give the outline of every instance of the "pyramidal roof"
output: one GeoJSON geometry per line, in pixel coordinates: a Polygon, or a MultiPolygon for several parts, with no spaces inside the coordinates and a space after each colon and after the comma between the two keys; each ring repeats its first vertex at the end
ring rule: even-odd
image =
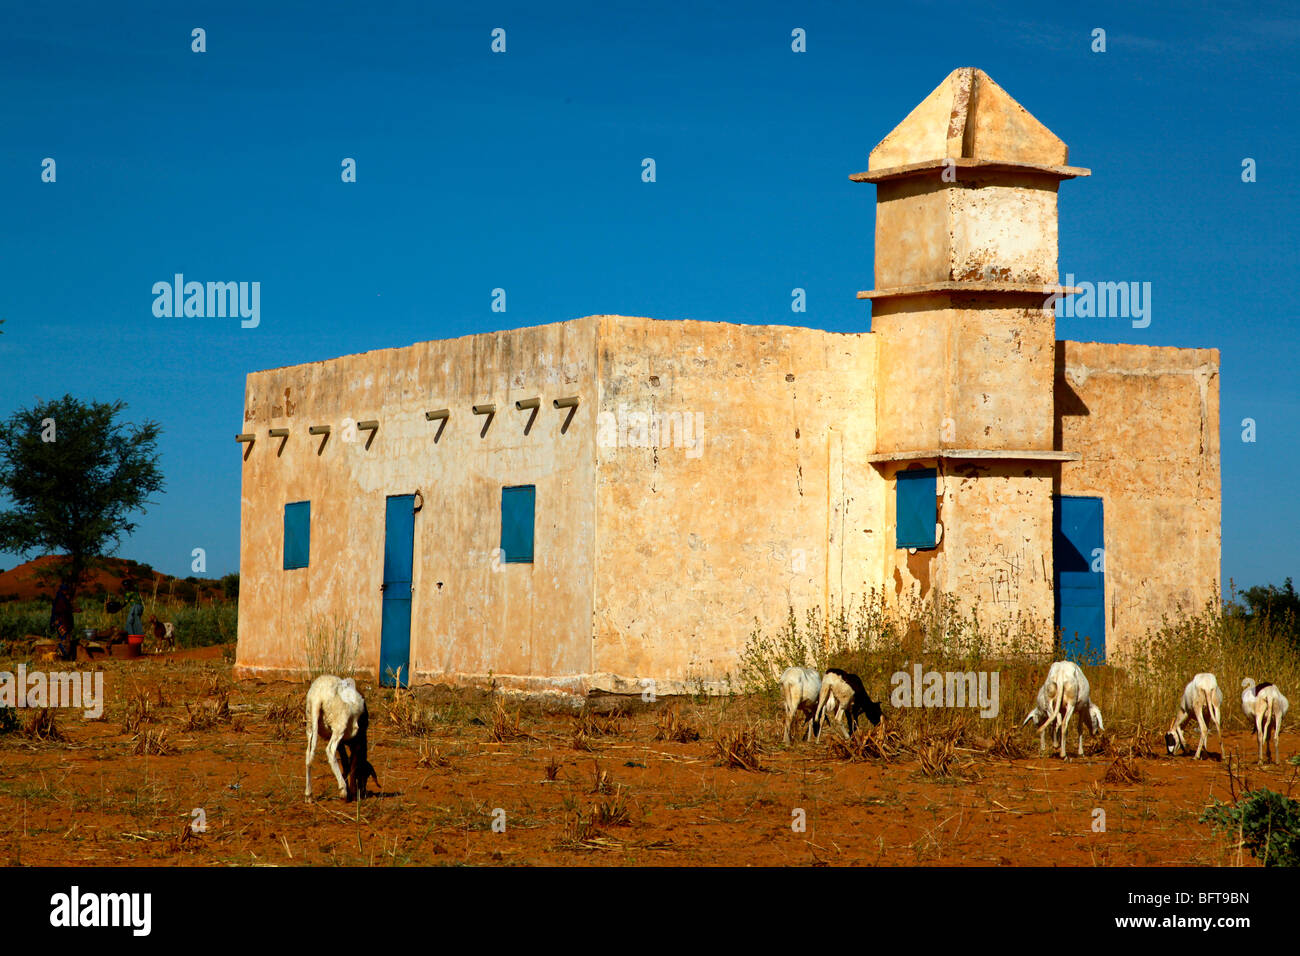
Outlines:
{"type": "Polygon", "coordinates": [[[1029,167],[1067,177],[1089,174],[1087,170],[1067,166],[1068,150],[1066,144],[1048,129],[981,70],[971,67],[955,69],[871,151],[868,173],[854,175],[854,180],[875,181],[905,172],[901,167],[932,167],[953,159],[960,165],[1001,165],[1029,167]]]}

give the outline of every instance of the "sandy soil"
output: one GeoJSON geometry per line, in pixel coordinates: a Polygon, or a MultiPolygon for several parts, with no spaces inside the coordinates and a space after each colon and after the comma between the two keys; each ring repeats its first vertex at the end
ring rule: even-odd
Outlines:
{"type": "MultiPolygon", "coordinates": [[[[394,706],[392,692],[365,687],[372,715],[370,753],[383,788],[364,802],[341,801],[322,753],[313,767],[314,801],[304,801],[302,684],[231,682],[230,649],[206,649],[159,659],[105,664],[108,703],[102,720],[88,721],[77,711],[58,712],[59,740],[34,740],[17,731],[0,735],[0,863],[7,865],[334,865],[450,864],[637,865],[1136,865],[1254,864],[1196,820],[1209,799],[1229,797],[1228,761],[1159,757],[1134,761],[1144,778],[1135,783],[1104,783],[1112,757],[1038,758],[1036,737],[1023,733],[1030,758],[1011,760],[960,747],[955,777],[927,778],[916,759],[850,761],[836,757],[827,743],[782,745],[776,708],[753,701],[663,701],[621,717],[588,719],[586,736],[574,737],[579,717],[507,700],[503,714],[524,736],[492,740],[497,701],[482,690],[422,689],[394,706]],[[712,738],[721,731],[748,723],[757,727],[762,745],[758,772],[719,765],[712,738]],[[666,705],[703,734],[699,741],[676,742],[653,739],[666,705]],[[130,733],[122,725],[148,701],[148,718],[130,733]],[[427,733],[397,720],[423,714],[427,733]],[[163,754],[148,752],[161,733],[163,754]]],[[[1232,731],[1223,738],[1228,754],[1243,753],[1247,781],[1287,793],[1298,767],[1255,767],[1253,736],[1232,731]]],[[[1293,731],[1282,736],[1284,756],[1296,751],[1293,731]]]]}

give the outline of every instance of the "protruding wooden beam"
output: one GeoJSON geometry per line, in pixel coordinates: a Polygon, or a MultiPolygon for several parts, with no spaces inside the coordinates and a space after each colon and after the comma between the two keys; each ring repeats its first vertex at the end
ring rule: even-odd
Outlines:
{"type": "Polygon", "coordinates": [[[472,408],[474,414],[485,416],[484,423],[480,433],[480,438],[485,437],[496,412],[496,406],[494,403],[474,404],[472,408]]]}
{"type": "Polygon", "coordinates": [[[446,408],[429,411],[426,411],[425,416],[427,421],[438,421],[439,425],[434,437],[435,445],[439,441],[447,425],[450,415],[450,410],[446,408]]]}
{"type": "Polygon", "coordinates": [[[534,397],[516,401],[515,406],[517,410],[529,410],[531,413],[524,427],[524,434],[527,436],[530,432],[534,424],[539,413],[540,405],[540,397],[534,397]]]}
{"type": "Polygon", "coordinates": [[[322,455],[325,446],[331,432],[331,425],[315,425],[309,427],[309,434],[322,436],[317,451],[318,456],[322,455]]]}
{"type": "Polygon", "coordinates": [[[273,438],[280,438],[281,440],[276,453],[278,458],[281,456],[287,441],[290,432],[288,428],[272,428],[268,430],[269,436],[273,438]]]}
{"type": "Polygon", "coordinates": [[[569,396],[553,400],[553,407],[557,409],[564,408],[570,409],[561,427],[561,433],[566,434],[575,415],[579,402],[579,396],[569,396]]]}

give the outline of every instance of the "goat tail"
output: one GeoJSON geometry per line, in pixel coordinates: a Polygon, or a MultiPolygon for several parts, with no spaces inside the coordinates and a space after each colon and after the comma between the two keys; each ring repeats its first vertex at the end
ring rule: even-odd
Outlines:
{"type": "Polygon", "coordinates": [[[1267,731],[1272,725],[1273,720],[1277,719],[1280,724],[1280,715],[1276,713],[1275,704],[1275,699],[1270,695],[1266,695],[1262,699],[1264,704],[1263,709],[1263,728],[1267,731]]]}
{"type": "Polygon", "coordinates": [[[1053,687],[1049,703],[1049,709],[1050,721],[1059,725],[1061,718],[1061,713],[1063,705],[1065,689],[1064,682],[1056,682],[1053,687]]]}

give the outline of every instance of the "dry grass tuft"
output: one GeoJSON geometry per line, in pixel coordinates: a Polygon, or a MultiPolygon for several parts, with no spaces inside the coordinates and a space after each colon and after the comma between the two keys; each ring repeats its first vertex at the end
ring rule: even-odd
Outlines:
{"type": "Polygon", "coordinates": [[[720,730],[714,739],[714,750],[722,766],[742,768],[751,771],[761,771],[760,756],[760,747],[757,733],[754,728],[747,726],[731,726],[720,730]]]}
{"type": "Polygon", "coordinates": [[[553,754],[548,761],[544,768],[546,776],[546,780],[553,782],[557,779],[560,765],[555,756],[553,754]]]}
{"type": "Polygon", "coordinates": [[[956,755],[954,747],[948,740],[937,739],[919,746],[917,754],[922,774],[931,777],[948,777],[955,762],[956,755]]]}
{"type": "Polygon", "coordinates": [[[674,706],[666,709],[661,712],[656,722],[656,731],[653,739],[657,741],[669,741],[683,743],[698,741],[701,736],[699,729],[687,723],[682,720],[679,707],[674,706]]]}
{"type": "Polygon", "coordinates": [[[596,794],[606,794],[611,792],[613,788],[612,778],[607,770],[602,769],[597,762],[593,770],[593,784],[590,792],[596,794]]]}
{"type": "Polygon", "coordinates": [[[135,737],[132,753],[136,755],[147,756],[147,755],[162,756],[172,755],[177,751],[166,739],[166,728],[160,728],[156,730],[146,730],[135,737]]]}
{"type": "Polygon", "coordinates": [[[596,835],[594,826],[590,818],[584,815],[580,809],[575,808],[572,812],[572,816],[567,817],[563,828],[561,846],[580,848],[584,847],[591,838],[596,835]]]}
{"type": "Polygon", "coordinates": [[[632,821],[630,812],[625,795],[625,787],[617,786],[611,798],[595,801],[591,808],[591,821],[594,826],[630,826],[632,821]]]}
{"type": "Polygon", "coordinates": [[[501,742],[532,737],[521,728],[521,713],[518,709],[512,713],[507,711],[502,700],[498,698],[494,703],[489,730],[490,739],[497,742],[501,742]]]}
{"type": "Polygon", "coordinates": [[[1126,784],[1141,783],[1146,779],[1146,775],[1130,756],[1121,755],[1115,759],[1107,770],[1103,780],[1107,784],[1126,784]]]}
{"type": "Polygon", "coordinates": [[[865,731],[856,733],[847,740],[833,730],[829,742],[829,749],[832,755],[840,759],[858,762],[869,760],[882,760],[889,763],[900,757],[905,749],[904,735],[896,729],[890,728],[883,722],[865,731]]]}
{"type": "Polygon", "coordinates": [[[936,735],[918,747],[917,754],[921,773],[925,776],[933,778],[948,778],[956,776],[966,768],[958,761],[955,744],[951,738],[945,735],[936,735]]]}
{"type": "Polygon", "coordinates": [[[865,761],[871,757],[865,746],[866,734],[855,734],[847,739],[838,734],[834,734],[829,739],[828,750],[834,758],[855,762],[865,761]]]}
{"type": "Polygon", "coordinates": [[[575,735],[580,732],[588,737],[610,736],[622,733],[622,712],[615,712],[603,715],[585,707],[576,715],[577,727],[575,735]]]}
{"type": "Polygon", "coordinates": [[[152,710],[153,706],[147,695],[142,692],[138,692],[126,702],[120,731],[124,734],[136,734],[143,723],[150,722],[153,718],[152,710]]]}
{"type": "Polygon", "coordinates": [[[30,715],[25,722],[22,731],[23,736],[33,740],[42,741],[61,741],[65,737],[58,727],[55,712],[48,708],[41,708],[30,715]]]}
{"type": "Polygon", "coordinates": [[[434,726],[427,709],[421,703],[413,691],[408,688],[399,687],[394,689],[392,699],[388,706],[387,712],[388,720],[397,735],[403,737],[423,737],[429,734],[434,726]]]}
{"type": "Polygon", "coordinates": [[[420,768],[429,769],[445,767],[449,766],[451,762],[449,758],[441,753],[440,749],[432,744],[429,740],[420,741],[416,765],[420,768]]]}
{"type": "Polygon", "coordinates": [[[276,739],[283,740],[290,739],[303,729],[298,722],[303,719],[304,712],[301,704],[294,695],[284,695],[271,703],[268,707],[266,713],[266,720],[271,725],[272,734],[276,739]]]}
{"type": "Polygon", "coordinates": [[[1123,757],[1131,759],[1142,758],[1146,759],[1153,758],[1157,755],[1151,740],[1156,739],[1157,733],[1139,722],[1129,726],[1123,731],[1109,732],[1104,733],[1099,750],[1100,754],[1109,757],[1123,757]]]}
{"type": "Polygon", "coordinates": [[[304,714],[303,706],[294,695],[287,694],[274,701],[267,707],[266,715],[267,721],[273,724],[296,719],[304,714]]]}
{"type": "Polygon", "coordinates": [[[1025,759],[1028,755],[1021,741],[1020,734],[1014,729],[1009,729],[995,735],[988,743],[986,750],[991,756],[1012,760],[1018,760],[1025,759]]]}
{"type": "Polygon", "coordinates": [[[354,676],[355,664],[359,652],[360,634],[351,620],[342,616],[331,617],[324,615],[318,615],[310,619],[306,627],[304,650],[307,667],[311,680],[328,673],[342,678],[354,676]]]}
{"type": "Polygon", "coordinates": [[[193,703],[185,702],[186,718],[181,728],[188,732],[206,730],[231,722],[231,712],[229,706],[228,689],[221,688],[216,691],[211,699],[193,703]]]}

